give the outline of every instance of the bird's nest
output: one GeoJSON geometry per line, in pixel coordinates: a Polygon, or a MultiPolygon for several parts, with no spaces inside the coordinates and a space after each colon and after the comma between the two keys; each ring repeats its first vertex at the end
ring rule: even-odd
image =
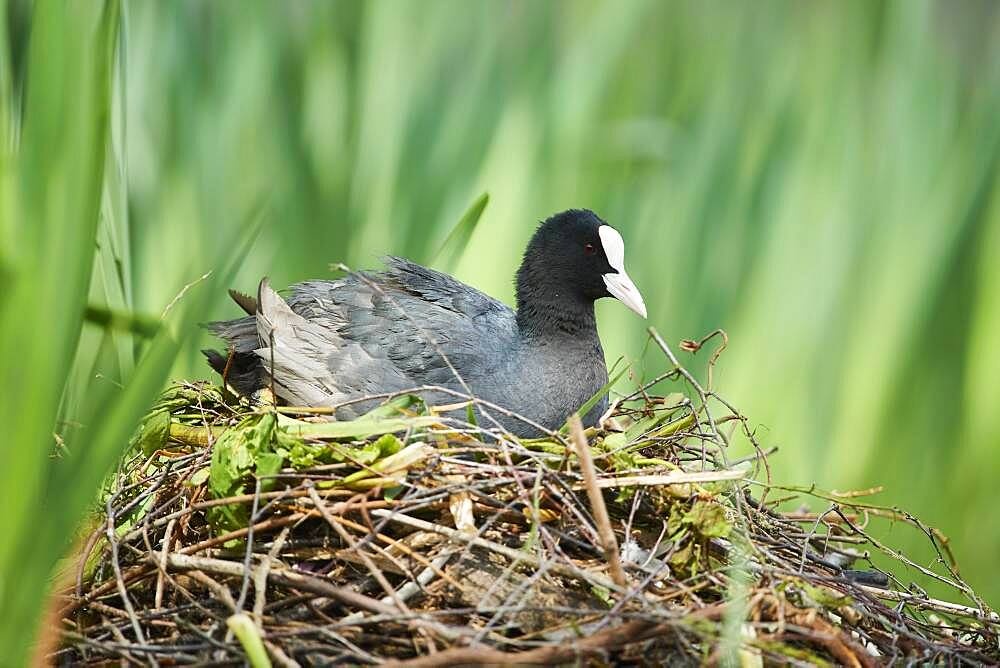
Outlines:
{"type": "MultiPolygon", "coordinates": [[[[683,368],[666,344],[654,334],[670,369],[620,402],[602,430],[582,430],[576,422],[544,439],[528,440],[483,433],[492,406],[481,406],[479,424],[442,416],[422,403],[417,390],[389,397],[374,413],[353,422],[318,421],[315,410],[250,405],[207,383],[181,383],[171,388],[149,415],[109,486],[95,530],[83,548],[74,588],[62,599],[62,645],[51,658],[58,663],[265,665],[548,663],[694,665],[708,661],[866,666],[898,662],[976,664],[1000,662],[1000,620],[959,576],[942,537],[905,512],[866,503],[861,495],[774,486],[747,418],[683,368]],[[906,523],[925,535],[938,557],[930,567],[916,563],[868,533],[872,523],[906,523]],[[916,572],[950,586],[951,601],[934,599],[901,577],[916,572]],[[730,438],[753,443],[757,455],[736,462],[727,456],[730,438]],[[672,381],[683,393],[649,397],[648,388],[672,381]],[[811,512],[800,504],[807,496],[821,501],[823,511],[811,512]],[[899,565],[890,572],[875,567],[876,554],[899,565]],[[789,511],[788,491],[800,499],[789,511]]],[[[448,415],[465,405],[459,397],[448,415]]]]}

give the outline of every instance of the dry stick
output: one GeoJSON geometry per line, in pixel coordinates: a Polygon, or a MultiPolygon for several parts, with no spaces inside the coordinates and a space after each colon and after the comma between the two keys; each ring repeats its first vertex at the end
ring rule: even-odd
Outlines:
{"type": "MultiPolygon", "coordinates": [[[[245,527],[227,533],[203,540],[181,549],[178,553],[190,555],[215,546],[223,544],[231,540],[243,538],[249,533],[251,527],[245,527]]],[[[304,511],[281,517],[275,517],[256,523],[253,527],[253,531],[261,531],[278,528],[294,524],[310,516],[319,516],[318,512],[304,511]]]]}
{"type": "MultiPolygon", "coordinates": [[[[531,577],[527,578],[513,589],[504,599],[499,607],[487,622],[479,631],[473,642],[478,644],[494,629],[497,623],[502,619],[504,614],[509,614],[511,619],[526,607],[532,596],[531,590],[541,579],[547,575],[548,564],[543,564],[531,577]]],[[[515,569],[516,563],[512,562],[494,582],[482,597],[480,604],[491,597],[496,587],[506,580],[515,569]]]]}
{"type": "Polygon", "coordinates": [[[603,497],[597,483],[597,477],[592,457],[579,415],[575,414],[569,418],[570,433],[576,449],[588,496],[592,509],[605,557],[608,563],[612,580],[620,587],[625,588],[628,582],[622,568],[618,546],[603,497]]]}
{"type": "Polygon", "coordinates": [[[832,510],[839,515],[844,522],[857,534],[866,538],[870,544],[887,555],[911,568],[916,569],[924,575],[950,586],[967,594],[967,586],[963,581],[955,582],[909,559],[899,552],[894,550],[868,534],[849,519],[842,511],[839,505],[835,505],[832,510]]]}
{"type": "MultiPolygon", "coordinates": [[[[657,345],[679,372],[697,393],[701,402],[701,411],[703,409],[711,430],[712,439],[718,449],[724,465],[728,466],[724,445],[719,435],[718,429],[708,405],[707,394],[691,373],[684,368],[660,334],[651,326],[646,330],[657,345]]],[[[698,423],[697,412],[695,412],[696,428],[698,423]]],[[[703,466],[705,465],[703,452],[703,466]]]]}
{"type": "MultiPolygon", "coordinates": [[[[63,617],[70,615],[81,606],[86,605],[116,588],[117,582],[117,577],[96,587],[84,595],[68,602],[60,612],[63,617]]],[[[179,554],[190,555],[237,538],[243,538],[249,529],[245,527],[219,536],[203,540],[179,550],[179,554]]],[[[255,530],[259,531],[287,526],[298,522],[307,517],[320,515],[315,511],[306,511],[287,516],[269,519],[255,525],[255,530]]],[[[128,568],[122,574],[122,580],[127,583],[147,577],[156,571],[155,565],[139,564],[128,568]]]]}
{"type": "Polygon", "coordinates": [[[263,612],[266,601],[266,583],[268,574],[271,569],[272,562],[277,559],[287,538],[290,529],[286,525],[273,542],[268,554],[262,559],[255,573],[254,579],[255,597],[253,608],[253,617],[258,626],[263,626],[263,612]]]}
{"type": "MultiPolygon", "coordinates": [[[[339,524],[352,528],[360,532],[365,533],[392,548],[396,548],[408,557],[428,568],[434,569],[436,574],[451,585],[458,587],[458,583],[445,572],[434,566],[434,563],[402,542],[384,534],[372,531],[370,527],[352,521],[343,517],[335,517],[331,515],[332,519],[339,524]]],[[[387,551],[376,545],[370,543],[371,547],[398,566],[400,566],[399,562],[387,551]]],[[[400,567],[401,571],[406,572],[407,569],[400,567]]]]}
{"type": "Polygon", "coordinates": [[[173,519],[168,522],[162,541],[161,557],[158,574],[154,599],[154,609],[161,609],[165,585],[165,579],[166,561],[172,541],[173,529],[177,521],[173,519]]]}
{"type": "MultiPolygon", "coordinates": [[[[375,510],[370,514],[419,529],[438,533],[460,542],[493,551],[510,559],[528,564],[536,568],[542,567],[543,560],[528,553],[446,527],[406,515],[385,510],[375,510]]],[[[623,589],[610,579],[598,573],[591,573],[577,567],[557,562],[549,565],[550,570],[554,573],[578,579],[607,588],[613,591],[623,592],[623,589]]]]}
{"type": "MultiPolygon", "coordinates": [[[[420,573],[415,576],[414,580],[406,582],[396,593],[397,598],[401,601],[405,601],[417,594],[431,582],[445,567],[455,553],[448,551],[432,560],[430,565],[423,569],[420,573]]],[[[381,601],[387,604],[391,604],[393,600],[388,597],[384,597],[381,601]]]]}
{"type": "Polygon", "coordinates": [[[142,665],[141,661],[135,657],[125,648],[131,645],[131,644],[118,627],[113,624],[106,624],[106,627],[111,633],[121,646],[120,652],[123,659],[134,665],[142,665]]]}
{"type": "MultiPolygon", "coordinates": [[[[254,500],[255,493],[239,495],[197,502],[184,509],[173,512],[158,518],[149,523],[150,528],[158,528],[166,524],[172,519],[177,519],[198,511],[221,505],[239,504],[254,500]]],[[[308,496],[308,492],[303,489],[295,489],[260,493],[259,498],[264,501],[283,497],[291,500],[297,498],[308,496]]],[[[330,489],[319,491],[320,497],[337,496],[354,496],[355,492],[342,489],[330,489]]],[[[141,536],[142,528],[131,531],[122,538],[121,542],[128,543],[141,536]]],[[[365,502],[374,507],[387,507],[396,503],[391,501],[380,500],[365,502]]]]}
{"type": "Polygon", "coordinates": [[[189,574],[190,577],[203,585],[212,592],[216,599],[221,602],[234,614],[239,611],[238,603],[233,598],[229,589],[200,570],[192,570],[189,574]]]}
{"type": "Polygon", "coordinates": [[[119,560],[118,549],[118,544],[115,534],[115,514],[112,504],[118,494],[108,499],[106,506],[107,522],[106,533],[111,549],[111,562],[115,577],[113,583],[117,588],[125,609],[128,614],[137,641],[144,645],[146,641],[126,587],[119,560]]]}
{"type": "MultiPolygon", "coordinates": [[[[680,471],[663,474],[657,474],[595,479],[594,484],[598,489],[604,489],[631,486],[648,486],[665,487],[673,485],[707,482],[740,481],[747,477],[748,472],[740,469],[723,469],[714,471],[696,471],[692,472],[680,471]]],[[[591,486],[585,475],[584,486],[572,485],[573,490],[591,486]]]]}
{"type": "Polygon", "coordinates": [[[995,627],[1000,627],[1000,615],[991,611],[987,613],[977,608],[954,603],[947,601],[886,589],[864,585],[857,585],[857,588],[875,598],[896,601],[923,608],[930,609],[949,614],[977,619],[979,621],[995,627]]]}
{"type": "MultiPolygon", "coordinates": [[[[382,614],[396,614],[400,610],[390,605],[386,605],[376,600],[347,588],[335,586],[320,578],[286,569],[271,569],[268,574],[268,579],[284,585],[336,600],[350,606],[382,614]]],[[[243,563],[176,553],[168,555],[168,565],[171,569],[183,571],[202,571],[237,577],[243,577],[245,570],[243,563]]]]}
{"type": "Polygon", "coordinates": [[[250,565],[253,554],[254,528],[254,524],[257,519],[261,490],[261,481],[259,477],[255,476],[255,491],[251,509],[250,518],[248,522],[244,560],[244,566],[246,570],[246,574],[242,582],[239,597],[237,603],[239,610],[243,610],[250,584],[250,565]]]}
{"type": "Polygon", "coordinates": [[[832,504],[827,510],[817,516],[815,521],[806,538],[803,542],[798,570],[801,574],[804,570],[808,551],[810,547],[810,541],[817,535],[820,524],[827,515],[835,511],[837,504],[832,504]]]}
{"type": "Polygon", "coordinates": [[[430,668],[440,666],[467,665],[515,665],[572,663],[586,657],[599,656],[610,650],[651,637],[668,626],[644,620],[634,620],[617,627],[605,630],[571,644],[563,643],[520,652],[507,652],[483,646],[450,649],[431,656],[420,657],[403,661],[389,661],[382,665],[400,668],[430,668]]]}
{"type": "MultiPolygon", "coordinates": [[[[320,596],[337,600],[346,605],[378,614],[387,615],[402,622],[401,611],[397,608],[344,587],[334,585],[321,578],[283,568],[268,571],[268,579],[284,586],[308,592],[320,596]]],[[[168,557],[168,565],[171,569],[185,571],[202,571],[243,578],[245,569],[242,563],[174,553],[168,557]]],[[[466,630],[456,627],[452,627],[418,617],[404,621],[418,628],[431,630],[452,642],[470,633],[466,630]]]]}
{"type": "MultiPolygon", "coordinates": [[[[327,522],[338,534],[351,550],[359,556],[366,567],[391,600],[392,604],[405,614],[411,614],[411,611],[403,599],[401,599],[382,571],[372,560],[364,550],[360,550],[357,542],[329,513],[314,487],[310,484],[308,490],[313,504],[327,522]]],[[[436,653],[437,649],[432,636],[426,629],[418,628],[418,630],[427,642],[431,653],[436,653]]]]}
{"type": "MultiPolygon", "coordinates": [[[[83,597],[83,582],[86,569],[87,561],[97,542],[101,537],[106,535],[106,526],[102,524],[98,525],[90,536],[84,547],[82,552],[77,556],[78,562],[75,591],[77,597],[83,597]]],[[[136,536],[141,535],[141,531],[137,531],[136,536]]]]}
{"type": "Polygon", "coordinates": [[[262,641],[268,653],[272,659],[276,663],[284,668],[301,668],[301,664],[290,657],[277,645],[265,639],[262,641]]]}
{"type": "Polygon", "coordinates": [[[410,610],[403,601],[399,599],[395,590],[386,578],[384,574],[372,560],[365,551],[359,549],[356,541],[331,515],[316,492],[314,487],[310,486],[308,492],[315,507],[320,513],[329,526],[333,528],[350,549],[360,557],[364,565],[382,588],[385,593],[391,598],[394,606],[405,613],[409,614],[410,610]]]}
{"type": "MultiPolygon", "coordinates": [[[[755,450],[758,461],[762,462],[764,467],[768,486],[772,484],[772,477],[770,465],[768,459],[768,454],[763,451],[755,435],[754,431],[750,428],[747,418],[734,407],[726,400],[713,391],[711,396],[718,401],[730,411],[733,417],[739,421],[742,426],[743,432],[755,450]]],[[[760,506],[764,508],[769,487],[765,487],[760,500],[760,506]]],[[[737,462],[730,462],[728,466],[734,466],[737,462]]],[[[778,448],[772,448],[769,452],[774,452],[778,448]]],[[[749,477],[756,477],[756,469],[754,475],[749,477]]]]}
{"type": "Polygon", "coordinates": [[[684,340],[680,344],[682,349],[693,353],[697,353],[703,345],[716,336],[721,336],[722,342],[713,353],[707,365],[707,389],[710,393],[713,388],[713,371],[714,367],[722,353],[728,347],[728,335],[723,329],[716,329],[698,341],[684,340]]]}

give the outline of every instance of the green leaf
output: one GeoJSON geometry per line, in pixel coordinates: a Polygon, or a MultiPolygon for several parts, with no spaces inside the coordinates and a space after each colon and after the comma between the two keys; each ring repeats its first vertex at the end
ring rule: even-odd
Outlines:
{"type": "Polygon", "coordinates": [[[681,530],[685,527],[685,512],[681,503],[676,503],[671,506],[667,526],[668,535],[674,540],[679,539],[681,530]]]}
{"type": "Polygon", "coordinates": [[[244,613],[238,613],[227,618],[226,622],[227,626],[239,640],[244,650],[248,662],[252,668],[271,668],[272,664],[265,648],[259,631],[250,616],[244,613]]]}
{"type": "Polygon", "coordinates": [[[260,487],[262,491],[269,491],[275,487],[277,480],[272,477],[280,472],[283,466],[284,458],[282,455],[275,452],[259,452],[255,458],[255,475],[262,482],[260,487]]]}
{"type": "Polygon", "coordinates": [[[134,441],[141,449],[144,455],[148,457],[158,450],[162,449],[166,446],[170,431],[171,415],[167,410],[159,410],[148,415],[141,425],[134,441]]]}
{"type": "Polygon", "coordinates": [[[153,407],[153,411],[160,410],[167,410],[171,412],[182,411],[192,406],[221,405],[225,403],[219,387],[205,383],[194,387],[187,385],[176,384],[171,386],[160,395],[153,407]]]}
{"type": "Polygon", "coordinates": [[[403,443],[399,438],[392,434],[384,434],[372,444],[377,452],[377,460],[397,453],[403,449],[403,443]]]}
{"type": "Polygon", "coordinates": [[[443,271],[452,272],[457,265],[470,241],[474,231],[489,201],[489,193],[484,193],[476,199],[451,231],[436,254],[433,263],[441,267],[443,271]]]}
{"type": "Polygon", "coordinates": [[[613,598],[612,600],[610,589],[600,585],[592,584],[590,588],[592,593],[603,603],[609,608],[613,607],[614,603],[613,598]]]}
{"type": "Polygon", "coordinates": [[[409,445],[405,448],[375,463],[368,469],[361,470],[344,478],[338,485],[348,485],[380,474],[385,476],[396,477],[422,461],[435,452],[434,447],[426,443],[418,442],[409,445]]]}
{"type": "MultiPolygon", "coordinates": [[[[251,471],[259,476],[272,475],[280,471],[285,458],[274,450],[276,419],[275,414],[269,412],[248,417],[234,427],[227,430],[214,445],[209,477],[209,488],[214,498],[223,498],[245,493],[247,488],[246,481],[251,471]]],[[[212,508],[209,517],[210,522],[218,528],[232,529],[244,526],[247,519],[247,511],[243,505],[228,504],[212,508]]],[[[273,486],[273,481],[262,481],[262,488],[273,486]]]]}
{"type": "MultiPolygon", "coordinates": [[[[625,366],[612,376],[606,384],[580,407],[576,414],[582,417],[587,415],[593,407],[599,403],[604,396],[606,396],[610,389],[630,367],[630,363],[625,366]]],[[[561,434],[568,433],[569,426],[568,421],[559,429],[561,434]]],[[[624,358],[619,359],[612,368],[612,372],[613,370],[624,358]]]]}
{"type": "Polygon", "coordinates": [[[423,401],[419,396],[411,394],[407,394],[393,398],[368,412],[361,417],[360,420],[389,418],[404,414],[406,410],[414,406],[422,406],[423,401]]]}
{"type": "Polygon", "coordinates": [[[729,536],[732,530],[732,524],[727,520],[723,507],[719,504],[708,501],[699,500],[694,503],[691,508],[683,517],[683,522],[690,525],[702,536],[706,538],[723,538],[729,536]]]}
{"type": "Polygon", "coordinates": [[[687,571],[696,559],[698,554],[696,547],[693,542],[689,541],[680,548],[674,551],[669,558],[668,562],[672,570],[677,571],[687,571]]]}
{"type": "Polygon", "coordinates": [[[818,586],[802,580],[796,579],[795,584],[814,605],[813,607],[821,607],[834,610],[843,606],[852,604],[854,599],[850,596],[841,594],[835,590],[828,587],[818,586]]]}
{"type": "Polygon", "coordinates": [[[195,472],[188,481],[188,485],[195,487],[202,485],[209,479],[210,473],[210,467],[206,466],[195,472]]]}
{"type": "Polygon", "coordinates": [[[344,461],[344,457],[325,444],[308,443],[287,434],[279,429],[277,435],[278,446],[275,451],[284,458],[293,469],[305,469],[321,464],[344,461]]]}
{"type": "Polygon", "coordinates": [[[440,422],[439,418],[431,416],[417,416],[404,418],[387,418],[377,419],[361,418],[351,421],[346,421],[315,423],[304,422],[295,420],[283,421],[283,426],[288,434],[303,438],[344,439],[362,439],[378,435],[415,429],[423,428],[440,422]]]}

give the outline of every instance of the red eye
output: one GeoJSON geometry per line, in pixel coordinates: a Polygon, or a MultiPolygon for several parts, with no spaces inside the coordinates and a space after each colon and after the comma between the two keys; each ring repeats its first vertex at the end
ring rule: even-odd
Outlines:
{"type": "Polygon", "coordinates": [[[584,251],[586,255],[590,255],[594,254],[595,250],[594,244],[588,243],[584,245],[584,251]]]}

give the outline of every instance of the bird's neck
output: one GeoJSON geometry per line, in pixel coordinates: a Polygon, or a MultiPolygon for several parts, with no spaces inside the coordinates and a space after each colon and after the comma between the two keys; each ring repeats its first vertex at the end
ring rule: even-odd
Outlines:
{"type": "Polygon", "coordinates": [[[517,323],[522,336],[529,340],[548,337],[570,337],[582,342],[598,338],[593,300],[575,295],[564,289],[560,289],[545,281],[532,281],[530,276],[522,271],[517,276],[517,323]]]}

